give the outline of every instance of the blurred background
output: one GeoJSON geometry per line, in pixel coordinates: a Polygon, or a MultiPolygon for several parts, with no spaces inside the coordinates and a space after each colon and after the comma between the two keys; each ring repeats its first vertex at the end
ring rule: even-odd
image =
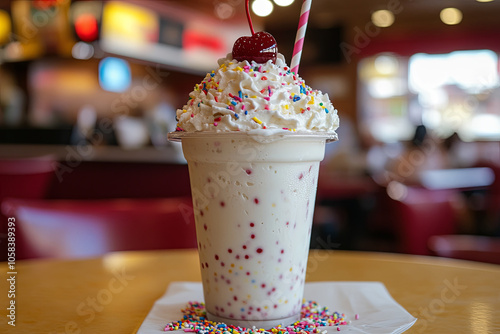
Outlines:
{"type": "MultiPolygon", "coordinates": [[[[403,0],[313,0],[299,73],[311,87],[327,92],[340,115],[339,142],[328,145],[320,176],[312,248],[385,251],[458,257],[489,262],[499,261],[500,213],[500,20],[500,0],[407,1],[403,0]]],[[[53,253],[36,250],[30,237],[48,229],[43,224],[56,224],[49,211],[81,203],[125,199],[146,201],[190,196],[188,172],[179,144],[167,142],[166,134],[175,129],[175,110],[184,104],[191,89],[216,65],[216,61],[230,52],[237,37],[250,34],[242,0],[147,1],[5,0],[0,2],[0,197],[3,213],[0,245],[6,247],[7,215],[18,216],[24,257],[70,255],[69,249],[53,253]],[[38,210],[33,221],[21,215],[23,207],[32,205],[47,214],[40,231],[30,233],[42,215],[38,210]]],[[[255,30],[266,30],[275,36],[279,50],[290,62],[302,0],[250,0],[255,30]]],[[[94,240],[83,246],[83,256],[110,249],[94,240]]]]}

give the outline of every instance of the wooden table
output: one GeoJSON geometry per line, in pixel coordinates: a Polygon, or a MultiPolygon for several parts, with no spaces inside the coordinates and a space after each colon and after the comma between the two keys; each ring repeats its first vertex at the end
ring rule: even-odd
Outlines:
{"type": "MultiPolygon", "coordinates": [[[[131,252],[113,253],[100,258],[80,260],[41,260],[19,261],[16,265],[15,286],[16,324],[15,328],[7,324],[6,309],[10,300],[7,296],[9,289],[8,281],[4,278],[0,282],[2,316],[0,322],[0,333],[133,333],[137,331],[153,304],[165,291],[171,281],[200,281],[200,274],[196,250],[182,251],[131,252]]],[[[382,281],[396,301],[419,320],[407,333],[491,333],[500,331],[500,266],[446,259],[393,254],[311,250],[306,281],[382,281]]],[[[3,277],[9,271],[6,263],[1,263],[3,277]]]]}

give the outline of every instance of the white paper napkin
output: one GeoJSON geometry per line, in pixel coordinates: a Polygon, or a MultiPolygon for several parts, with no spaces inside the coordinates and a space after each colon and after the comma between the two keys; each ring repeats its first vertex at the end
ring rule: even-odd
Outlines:
{"type": "MultiPolygon", "coordinates": [[[[418,320],[412,316],[392,298],[383,284],[379,282],[314,282],[305,284],[304,299],[315,301],[322,306],[328,306],[331,312],[336,311],[345,314],[347,320],[351,320],[351,324],[340,326],[341,332],[375,334],[395,334],[402,333],[407,330],[418,320]],[[359,314],[359,319],[355,320],[355,314],[359,314]]],[[[203,301],[202,283],[194,282],[173,282],[168,288],[165,294],[156,301],[137,333],[144,334],[164,333],[163,329],[167,323],[182,319],[181,309],[190,301],[203,301]]],[[[331,333],[337,333],[337,327],[321,327],[331,333]]]]}

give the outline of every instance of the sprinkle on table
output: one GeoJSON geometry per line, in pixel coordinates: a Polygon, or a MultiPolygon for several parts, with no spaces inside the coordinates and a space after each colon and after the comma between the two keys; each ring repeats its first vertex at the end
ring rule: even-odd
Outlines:
{"type": "MultiPolygon", "coordinates": [[[[296,322],[292,325],[284,327],[278,326],[271,329],[245,328],[207,320],[206,315],[206,311],[204,303],[196,302],[189,302],[186,306],[186,308],[181,310],[183,315],[182,320],[171,322],[165,326],[164,331],[182,330],[185,332],[192,332],[196,334],[228,334],[228,333],[251,334],[325,334],[326,330],[322,327],[337,326],[337,331],[340,331],[340,326],[350,323],[345,319],[345,314],[336,312],[330,312],[327,307],[323,307],[312,301],[302,304],[301,315],[301,320],[296,322]]],[[[360,316],[356,313],[356,320],[360,316]]]]}

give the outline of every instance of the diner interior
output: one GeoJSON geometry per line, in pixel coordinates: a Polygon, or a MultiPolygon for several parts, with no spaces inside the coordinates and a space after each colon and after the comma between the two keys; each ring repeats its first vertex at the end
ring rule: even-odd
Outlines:
{"type": "MultiPolygon", "coordinates": [[[[93,257],[115,251],[197,248],[188,168],[180,143],[167,140],[167,133],[176,130],[176,111],[185,104],[191,91],[231,48],[238,37],[250,34],[243,0],[139,1],[30,0],[32,1],[0,1],[0,260],[7,261],[8,217],[16,218],[16,259],[93,257]]],[[[325,159],[321,162],[310,247],[314,249],[402,253],[500,264],[500,0],[413,1],[399,0],[313,0],[298,74],[309,86],[328,94],[340,117],[339,140],[326,145],[325,159]]],[[[257,31],[271,32],[288,64],[291,60],[302,1],[250,0],[252,19],[257,31]]]]}

